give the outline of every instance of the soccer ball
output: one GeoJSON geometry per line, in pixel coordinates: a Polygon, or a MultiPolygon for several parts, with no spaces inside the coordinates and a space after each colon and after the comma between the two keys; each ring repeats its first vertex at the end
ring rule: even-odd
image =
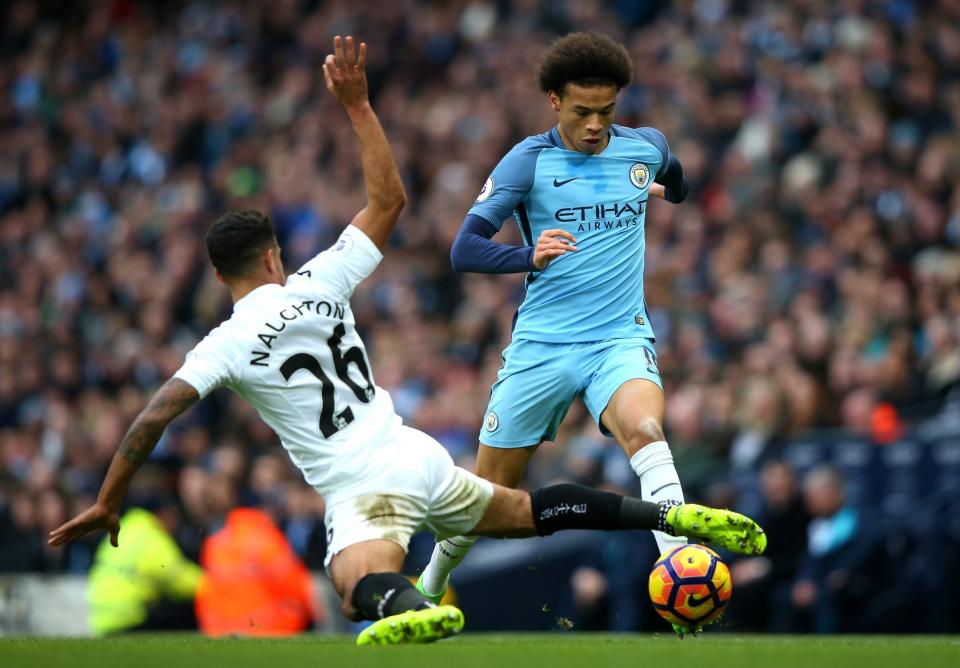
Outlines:
{"type": "Polygon", "coordinates": [[[670,623],[694,629],[714,621],[720,617],[732,593],[732,584],[729,569],[714,551],[701,545],[685,545],[676,548],[665,554],[654,565],[649,578],[649,591],[652,603],[659,614],[670,623]]]}

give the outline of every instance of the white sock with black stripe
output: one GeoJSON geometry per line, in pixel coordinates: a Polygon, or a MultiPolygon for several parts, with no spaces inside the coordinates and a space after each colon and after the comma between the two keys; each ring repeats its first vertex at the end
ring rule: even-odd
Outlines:
{"type": "MultiPolygon", "coordinates": [[[[631,457],[630,464],[641,481],[641,499],[656,503],[667,501],[682,504],[684,500],[682,489],[669,446],[666,441],[657,441],[643,447],[631,457]]],[[[686,537],[669,535],[659,531],[652,531],[661,554],[687,542],[686,537]]]]}
{"type": "Polygon", "coordinates": [[[429,563],[424,569],[422,576],[422,584],[425,592],[432,596],[438,595],[446,589],[448,579],[451,571],[461,563],[476,541],[478,537],[466,536],[458,536],[440,541],[436,544],[429,563]]]}

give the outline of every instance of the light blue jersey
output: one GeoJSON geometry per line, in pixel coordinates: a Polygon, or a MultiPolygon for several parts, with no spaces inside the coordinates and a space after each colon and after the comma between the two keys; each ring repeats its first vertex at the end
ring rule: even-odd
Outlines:
{"type": "Polygon", "coordinates": [[[632,129],[612,124],[608,146],[596,156],[566,149],[556,128],[518,143],[497,165],[469,213],[480,216],[499,229],[506,218],[514,217],[527,245],[534,245],[542,230],[564,228],[576,238],[578,251],[567,253],[553,260],[544,271],[529,273],[526,283],[527,294],[519,309],[512,339],[554,343],[568,343],[633,338],[654,339],[644,298],[645,215],[650,186],[665,167],[670,154],[664,135],[653,128],[632,129]]]}

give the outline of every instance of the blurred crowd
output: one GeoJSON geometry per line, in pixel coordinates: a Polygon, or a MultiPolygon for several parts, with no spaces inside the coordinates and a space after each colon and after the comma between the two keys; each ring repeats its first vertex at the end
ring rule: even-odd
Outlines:
{"type": "MultiPolygon", "coordinates": [[[[86,572],[97,543],[50,549],[41,537],[91,500],[122,435],[151,392],[178,368],[187,349],[230,313],[229,296],[210,271],[202,241],[207,224],[224,208],[258,208],[272,217],[291,270],[331,242],[364,202],[358,152],[347,118],[323,85],[320,65],[335,33],[367,40],[371,97],[397,156],[410,198],[382,267],[358,289],[352,304],[379,384],[389,391],[406,422],[435,436],[469,469],[483,412],[523,289],[521,277],[453,274],[447,253],[463,217],[493,166],[515,142],[551,127],[556,118],[532,80],[537,58],[552,38],[573,30],[599,30],[625,43],[634,61],[635,82],[619,95],[617,123],[660,128],[685,167],[693,195],[680,206],[651,201],[647,217],[647,293],[667,399],[666,429],[689,498],[704,498],[736,472],[758,471],[793,439],[814,429],[840,429],[877,444],[895,442],[938,407],[960,377],[960,4],[951,0],[815,1],[687,0],[672,2],[510,0],[361,2],[294,0],[211,2],[13,0],[0,10],[0,571],[86,572]]],[[[262,508],[312,569],[323,563],[323,501],[300,480],[271,433],[239,398],[220,391],[171,426],[152,459],[155,476],[178,501],[177,542],[191,559],[236,504],[262,508]]],[[[527,483],[534,486],[562,477],[631,489],[636,483],[624,456],[576,403],[556,439],[533,458],[527,483]]],[[[520,234],[507,224],[496,239],[520,244],[520,234]]]]}

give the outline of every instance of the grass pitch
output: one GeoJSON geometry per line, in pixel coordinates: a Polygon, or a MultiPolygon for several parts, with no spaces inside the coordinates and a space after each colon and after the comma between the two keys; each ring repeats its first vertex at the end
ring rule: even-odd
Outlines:
{"type": "Polygon", "coordinates": [[[279,640],[209,639],[194,635],[142,635],[104,639],[0,638],[0,666],[15,668],[52,668],[61,666],[73,668],[185,668],[189,666],[244,668],[318,667],[323,668],[364,668],[377,666],[431,668],[661,668],[668,666],[716,668],[831,668],[935,668],[941,666],[960,667],[960,637],[929,636],[799,637],[714,634],[680,640],[670,635],[608,635],[561,632],[548,634],[501,635],[470,634],[429,646],[355,647],[353,637],[310,636],[279,640]]]}

